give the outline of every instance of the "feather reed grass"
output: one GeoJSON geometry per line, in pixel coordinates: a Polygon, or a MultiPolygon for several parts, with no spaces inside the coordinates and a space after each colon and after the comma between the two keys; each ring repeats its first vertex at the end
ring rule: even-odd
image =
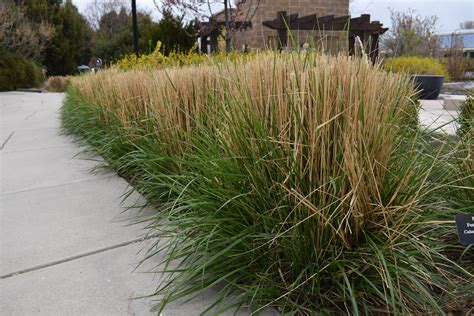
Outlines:
{"type": "Polygon", "coordinates": [[[473,275],[473,255],[457,244],[452,216],[468,208],[473,198],[472,175],[462,172],[458,148],[450,139],[435,140],[416,129],[417,105],[412,99],[414,92],[410,79],[405,75],[386,73],[365,59],[342,56],[330,57],[312,52],[256,55],[253,60],[147,71],[121,71],[114,69],[73,79],[62,114],[65,131],[84,138],[115,168],[132,182],[158,210],[149,222],[149,228],[164,236],[148,253],[147,259],[164,252],[167,258],[158,269],[165,277],[156,292],[162,309],[169,302],[198,294],[202,290],[218,285],[222,286],[215,304],[221,308],[248,306],[257,313],[267,306],[278,306],[282,312],[297,313],[387,314],[429,312],[442,313],[445,303],[466,300],[473,275]]]}

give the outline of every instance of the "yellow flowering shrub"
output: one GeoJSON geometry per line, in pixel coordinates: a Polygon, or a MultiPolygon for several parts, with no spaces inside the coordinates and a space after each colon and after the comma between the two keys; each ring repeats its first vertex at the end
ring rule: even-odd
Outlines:
{"type": "Polygon", "coordinates": [[[113,67],[123,70],[139,69],[140,70],[148,70],[160,68],[185,66],[190,65],[210,64],[221,63],[228,60],[233,61],[237,60],[242,61],[246,61],[253,58],[255,54],[249,53],[240,53],[234,51],[228,54],[224,52],[218,52],[210,55],[199,53],[194,49],[187,53],[174,51],[167,56],[163,55],[160,51],[162,43],[158,42],[155,48],[150,54],[143,54],[138,57],[134,54],[127,55],[113,64],[113,67]]]}
{"type": "Polygon", "coordinates": [[[164,64],[166,58],[160,51],[161,46],[161,42],[157,42],[155,49],[149,54],[143,54],[138,57],[134,54],[129,54],[120,59],[113,65],[123,70],[138,69],[155,68],[164,64]]]}
{"type": "Polygon", "coordinates": [[[440,62],[435,59],[426,57],[408,56],[401,56],[403,57],[390,58],[385,61],[383,65],[383,68],[389,71],[400,73],[407,73],[413,75],[419,74],[422,75],[440,75],[445,77],[446,81],[450,80],[449,79],[449,75],[447,70],[445,66],[440,62]]]}

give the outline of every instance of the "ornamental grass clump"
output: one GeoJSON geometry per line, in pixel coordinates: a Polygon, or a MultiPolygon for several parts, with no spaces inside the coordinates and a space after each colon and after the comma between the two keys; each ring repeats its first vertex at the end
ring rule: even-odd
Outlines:
{"type": "Polygon", "coordinates": [[[415,92],[408,76],[383,72],[367,60],[343,56],[332,57],[309,52],[256,56],[250,61],[238,61],[154,71],[103,71],[96,74],[74,78],[62,115],[65,131],[82,136],[115,168],[157,207],[156,214],[150,218],[149,228],[163,237],[148,251],[147,259],[166,254],[158,270],[164,275],[156,292],[162,308],[170,302],[195,295],[208,288],[219,286],[216,305],[208,308],[219,312],[231,307],[246,306],[257,312],[268,306],[276,306],[283,312],[306,314],[318,313],[377,314],[443,312],[444,303],[465,299],[473,269],[466,268],[474,258],[457,245],[451,217],[457,212],[455,199],[446,200],[442,193],[448,188],[469,196],[473,190],[461,184],[452,153],[445,145],[428,147],[408,122],[417,112],[417,105],[411,100],[415,92]]]}
{"type": "Polygon", "coordinates": [[[46,90],[50,92],[64,92],[67,88],[69,85],[71,80],[71,76],[49,76],[46,85],[46,90]]]}

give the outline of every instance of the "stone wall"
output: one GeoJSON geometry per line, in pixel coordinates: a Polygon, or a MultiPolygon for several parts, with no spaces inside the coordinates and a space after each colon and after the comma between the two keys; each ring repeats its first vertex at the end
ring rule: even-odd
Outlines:
{"type": "MultiPolygon", "coordinates": [[[[240,0],[237,4],[238,13],[237,20],[248,20],[253,14],[252,23],[252,28],[240,31],[233,34],[233,42],[235,50],[241,50],[244,44],[253,49],[259,49],[274,48],[278,42],[278,38],[277,31],[268,28],[262,25],[262,22],[275,19],[278,11],[286,11],[288,15],[298,13],[300,17],[316,13],[319,16],[329,15],[342,16],[349,14],[349,0],[251,0],[240,0]]],[[[300,44],[306,42],[312,42],[322,37],[321,34],[314,34],[319,31],[310,32],[306,31],[295,32],[293,34],[293,39],[300,44]]]]}

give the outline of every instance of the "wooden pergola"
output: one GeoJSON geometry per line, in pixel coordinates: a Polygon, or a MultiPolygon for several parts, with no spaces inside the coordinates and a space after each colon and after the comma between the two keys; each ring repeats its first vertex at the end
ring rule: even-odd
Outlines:
{"type": "MultiPolygon", "coordinates": [[[[218,38],[221,34],[222,28],[226,26],[224,21],[218,21],[212,20],[209,22],[200,22],[195,24],[195,29],[201,42],[202,52],[207,53],[212,53],[217,51],[218,45],[218,38]],[[208,44],[210,49],[207,48],[208,44]]],[[[244,30],[252,26],[250,21],[241,22],[243,21],[233,21],[231,24],[231,30],[244,30]]]]}
{"type": "Polygon", "coordinates": [[[353,18],[350,15],[346,16],[337,17],[330,15],[319,17],[315,14],[302,17],[298,17],[298,14],[287,15],[286,11],[279,11],[275,20],[262,22],[262,24],[267,27],[278,31],[279,47],[288,47],[288,30],[327,31],[344,31],[348,32],[349,42],[349,51],[352,55],[355,50],[355,38],[359,37],[364,45],[368,50],[371,59],[374,63],[378,57],[379,49],[379,36],[386,32],[389,28],[384,28],[382,23],[378,21],[370,21],[370,14],[364,14],[359,17],[353,18]]]}

